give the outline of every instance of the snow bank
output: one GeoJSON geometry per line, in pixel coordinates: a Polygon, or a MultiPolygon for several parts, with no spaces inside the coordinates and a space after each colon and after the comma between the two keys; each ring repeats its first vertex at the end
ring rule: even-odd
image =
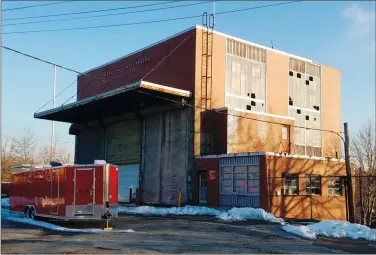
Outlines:
{"type": "Polygon", "coordinates": [[[229,210],[230,211],[220,213],[217,217],[218,218],[222,220],[261,220],[269,222],[278,223],[282,223],[285,221],[281,218],[278,218],[262,209],[258,208],[233,208],[229,210]]]}
{"type": "Polygon", "coordinates": [[[215,209],[206,207],[194,206],[190,206],[166,208],[161,208],[149,206],[130,207],[124,206],[119,206],[119,213],[123,213],[141,215],[155,215],[159,216],[174,215],[187,215],[214,216],[221,220],[229,221],[242,220],[264,220],[262,221],[281,223],[285,221],[281,218],[277,218],[272,214],[268,213],[262,209],[257,208],[233,208],[227,211],[222,211],[215,209]]]}
{"type": "Polygon", "coordinates": [[[352,224],[348,222],[336,220],[332,220],[328,221],[324,221],[306,226],[292,226],[290,225],[281,227],[285,231],[296,235],[302,237],[310,239],[314,239],[318,236],[322,236],[338,238],[363,239],[371,241],[376,241],[376,230],[373,230],[366,226],[358,224],[352,224]]]}
{"type": "Polygon", "coordinates": [[[175,207],[167,208],[147,206],[132,207],[124,206],[120,206],[118,210],[119,213],[133,214],[140,215],[155,215],[159,216],[176,215],[196,215],[205,216],[203,215],[212,216],[216,216],[220,214],[222,212],[218,210],[206,207],[193,206],[175,207]]]}
{"type": "Polygon", "coordinates": [[[1,208],[9,208],[9,198],[2,198],[1,201],[1,208]]]}

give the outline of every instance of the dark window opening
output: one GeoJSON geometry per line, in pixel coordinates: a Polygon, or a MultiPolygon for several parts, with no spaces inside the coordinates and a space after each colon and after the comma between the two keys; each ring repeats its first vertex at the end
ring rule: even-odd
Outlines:
{"type": "Polygon", "coordinates": [[[255,101],[251,101],[251,106],[256,106],[256,102],[255,101]]]}
{"type": "Polygon", "coordinates": [[[309,120],[309,116],[307,114],[306,116],[306,120],[309,120]]]}
{"type": "Polygon", "coordinates": [[[255,93],[252,93],[251,96],[251,98],[256,98],[255,95],[255,93]]]}
{"type": "Polygon", "coordinates": [[[309,76],[309,81],[313,81],[313,77],[311,76],[309,76]]]}
{"type": "Polygon", "coordinates": [[[309,81],[307,79],[306,81],[306,85],[309,85],[309,81]]]}
{"type": "Polygon", "coordinates": [[[291,100],[289,100],[289,105],[293,106],[293,101],[291,100]]]}
{"type": "Polygon", "coordinates": [[[320,110],[319,106],[316,106],[317,110],[319,111],[320,110]]]}
{"type": "Polygon", "coordinates": [[[300,78],[301,78],[301,74],[299,73],[297,73],[297,77],[300,78]]]}
{"type": "Polygon", "coordinates": [[[289,75],[292,76],[293,76],[293,72],[291,71],[289,71],[289,75]]]}
{"type": "Polygon", "coordinates": [[[247,93],[247,96],[250,96],[250,93],[247,93]]]}
{"type": "Polygon", "coordinates": [[[316,121],[316,118],[314,118],[314,121],[316,121]]]}
{"type": "Polygon", "coordinates": [[[283,173],[282,176],[283,181],[282,186],[282,195],[298,195],[299,193],[299,188],[298,190],[299,184],[299,178],[297,174],[289,174],[283,173]]]}
{"type": "Polygon", "coordinates": [[[247,105],[246,108],[247,110],[251,110],[251,105],[247,105]]]}
{"type": "Polygon", "coordinates": [[[301,110],[299,109],[297,109],[297,114],[301,114],[301,110]]]}

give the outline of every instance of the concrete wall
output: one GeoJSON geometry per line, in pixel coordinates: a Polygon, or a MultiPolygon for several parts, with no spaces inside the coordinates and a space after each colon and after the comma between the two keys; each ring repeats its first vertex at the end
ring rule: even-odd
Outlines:
{"type": "MultiPolygon", "coordinates": [[[[321,107],[322,115],[322,129],[327,130],[332,130],[336,132],[341,132],[341,75],[340,70],[329,66],[322,65],[322,109],[321,107]]],[[[323,144],[323,157],[336,157],[336,152],[337,150],[340,157],[342,152],[341,146],[343,141],[338,136],[332,133],[326,132],[322,132],[323,144]]]]}
{"type": "Polygon", "coordinates": [[[78,77],[77,94],[77,99],[79,100],[115,89],[138,81],[143,80],[171,87],[188,90],[193,90],[194,86],[195,66],[195,42],[196,42],[194,30],[191,30],[151,47],[94,70],[87,73],[87,76],[82,75],[78,77]]]}
{"type": "Polygon", "coordinates": [[[343,191],[342,196],[328,196],[328,184],[329,176],[345,176],[346,172],[345,167],[345,162],[333,162],[325,160],[319,160],[298,158],[275,156],[266,156],[266,168],[268,172],[268,186],[271,196],[270,200],[271,208],[271,212],[278,217],[300,219],[306,219],[325,220],[333,219],[342,220],[346,220],[346,205],[345,192],[343,191]],[[299,174],[299,195],[281,195],[282,183],[282,173],[299,174]],[[316,195],[310,196],[306,194],[305,176],[310,174],[322,176],[321,188],[322,192],[322,196],[316,195]]]}
{"type": "Polygon", "coordinates": [[[183,191],[182,202],[185,203],[189,200],[188,187],[188,182],[187,178],[188,174],[189,134],[188,135],[189,126],[188,122],[189,108],[171,111],[156,114],[145,117],[143,128],[143,142],[142,146],[143,156],[141,170],[142,180],[141,197],[142,203],[147,203],[173,205],[177,205],[178,199],[178,191],[180,187],[183,191]]]}

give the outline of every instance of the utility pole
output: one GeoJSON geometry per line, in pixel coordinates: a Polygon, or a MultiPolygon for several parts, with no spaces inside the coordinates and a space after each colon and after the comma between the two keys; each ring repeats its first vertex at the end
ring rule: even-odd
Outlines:
{"type": "Polygon", "coordinates": [[[348,122],[344,123],[345,141],[345,159],[346,165],[347,185],[347,195],[349,207],[348,209],[349,211],[349,219],[350,223],[355,223],[354,205],[353,192],[352,178],[350,161],[349,150],[349,139],[348,126],[348,122]]]}
{"type": "MultiPolygon", "coordinates": [[[[54,148],[55,130],[55,124],[53,120],[52,123],[52,127],[51,144],[50,161],[51,162],[53,160],[54,156],[54,148]]],[[[56,65],[54,65],[54,71],[53,88],[53,108],[55,108],[56,104],[55,100],[56,88],[56,65]]]]}

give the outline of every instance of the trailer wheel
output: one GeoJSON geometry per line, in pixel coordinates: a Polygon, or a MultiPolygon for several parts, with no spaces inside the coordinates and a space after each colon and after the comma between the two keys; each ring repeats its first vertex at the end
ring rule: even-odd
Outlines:
{"type": "Polygon", "coordinates": [[[29,218],[30,214],[29,213],[29,207],[26,207],[25,210],[24,214],[25,218],[29,218]]]}
{"type": "Polygon", "coordinates": [[[29,210],[29,218],[34,219],[35,217],[35,211],[33,207],[32,206],[29,210]]]}

